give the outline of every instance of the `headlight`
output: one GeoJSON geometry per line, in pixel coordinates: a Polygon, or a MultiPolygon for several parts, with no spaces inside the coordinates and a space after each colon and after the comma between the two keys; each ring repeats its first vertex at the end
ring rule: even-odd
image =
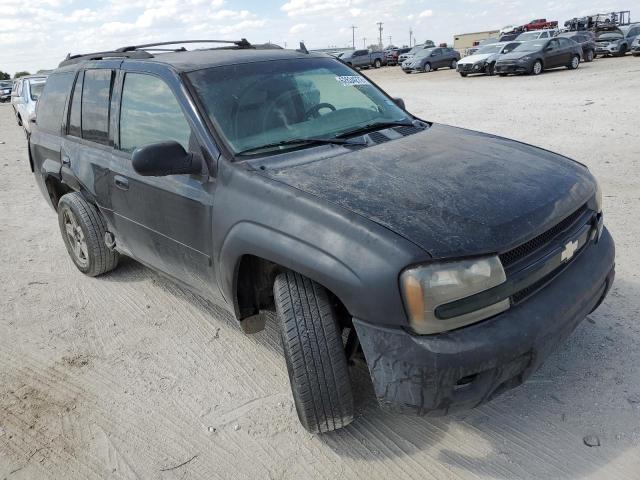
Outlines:
{"type": "Polygon", "coordinates": [[[595,196],[596,208],[596,212],[598,213],[602,213],[603,200],[603,196],[602,191],[600,184],[596,181],[596,192],[595,196]]]}
{"type": "Polygon", "coordinates": [[[471,296],[499,285],[506,281],[506,276],[500,260],[495,256],[481,258],[419,266],[405,270],[400,277],[402,292],[411,328],[418,334],[434,334],[454,329],[480,321],[507,310],[510,306],[510,300],[506,299],[484,308],[452,318],[444,319],[438,318],[435,312],[439,306],[471,296]]]}
{"type": "Polygon", "coordinates": [[[518,60],[519,63],[524,63],[529,61],[533,57],[529,56],[526,56],[519,59],[518,60]]]}
{"type": "Polygon", "coordinates": [[[478,70],[482,67],[481,66],[480,64],[475,64],[473,68],[475,69],[473,70],[478,70]]]}

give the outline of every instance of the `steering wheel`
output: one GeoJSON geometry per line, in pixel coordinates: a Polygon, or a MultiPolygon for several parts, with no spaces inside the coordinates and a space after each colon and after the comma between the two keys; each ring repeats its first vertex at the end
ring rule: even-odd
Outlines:
{"type": "Polygon", "coordinates": [[[304,115],[305,120],[312,118],[317,118],[321,109],[327,108],[332,111],[336,111],[336,107],[329,103],[324,102],[315,105],[305,112],[305,117],[304,115]]]}

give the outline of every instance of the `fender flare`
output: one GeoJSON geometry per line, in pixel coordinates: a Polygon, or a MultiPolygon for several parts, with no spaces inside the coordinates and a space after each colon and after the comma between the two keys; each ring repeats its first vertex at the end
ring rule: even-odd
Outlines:
{"type": "Polygon", "coordinates": [[[219,251],[218,262],[218,279],[222,295],[234,311],[236,318],[240,318],[238,302],[236,292],[241,259],[246,255],[252,255],[274,263],[308,277],[338,296],[350,312],[355,315],[350,308],[356,306],[354,299],[363,286],[359,277],[351,268],[338,258],[320,248],[265,225],[249,221],[243,221],[234,225],[227,234],[219,251]]]}

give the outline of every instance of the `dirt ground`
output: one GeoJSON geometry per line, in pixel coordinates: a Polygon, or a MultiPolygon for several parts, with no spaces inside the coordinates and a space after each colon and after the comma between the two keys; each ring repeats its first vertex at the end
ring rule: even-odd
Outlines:
{"type": "Polygon", "coordinates": [[[319,436],[306,433],[296,418],[279,340],[272,323],[264,333],[246,337],[222,309],[174,285],[131,260],[112,273],[94,280],[79,274],[66,254],[53,211],[44,203],[29,170],[24,137],[7,104],[0,106],[0,479],[298,479],[319,478],[408,479],[493,478],[640,479],[640,279],[638,275],[640,226],[639,58],[602,59],[572,72],[563,70],[532,78],[462,78],[450,70],[407,76],[396,67],[370,71],[368,75],[395,96],[403,96],[410,111],[430,120],[481,130],[529,142],[585,162],[601,181],[605,194],[605,219],[617,243],[617,280],[607,300],[527,384],[480,408],[454,417],[427,419],[382,414],[377,408],[366,370],[353,368],[357,411],[355,423],[340,432],[319,436]],[[584,437],[594,436],[600,446],[588,447],[584,437]]]}

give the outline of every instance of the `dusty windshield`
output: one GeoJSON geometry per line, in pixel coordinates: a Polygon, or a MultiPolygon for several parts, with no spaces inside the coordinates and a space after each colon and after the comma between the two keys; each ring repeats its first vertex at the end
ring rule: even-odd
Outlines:
{"type": "Polygon", "coordinates": [[[526,42],[521,44],[513,50],[514,52],[531,51],[537,51],[542,49],[544,45],[544,42],[540,42],[532,41],[530,42],[526,42]]]}
{"type": "Polygon", "coordinates": [[[475,53],[478,54],[493,54],[500,53],[502,49],[505,46],[501,45],[496,45],[498,44],[494,45],[489,45],[481,48],[475,53]]]}
{"type": "Polygon", "coordinates": [[[216,67],[193,72],[188,75],[211,121],[236,154],[261,147],[302,139],[334,139],[356,129],[378,123],[411,121],[410,117],[364,77],[334,59],[310,58],[302,60],[282,60],[216,67]]]}

